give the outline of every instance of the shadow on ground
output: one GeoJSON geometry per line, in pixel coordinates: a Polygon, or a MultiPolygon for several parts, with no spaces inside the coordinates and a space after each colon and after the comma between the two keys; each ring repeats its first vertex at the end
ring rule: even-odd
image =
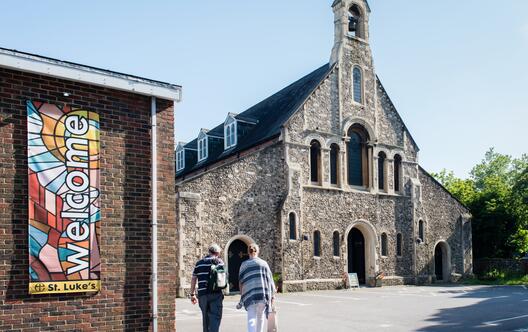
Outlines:
{"type": "Polygon", "coordinates": [[[495,331],[528,331],[528,288],[521,286],[476,286],[471,288],[467,287],[463,289],[457,288],[442,290],[439,294],[445,293],[458,294],[455,298],[462,298],[475,299],[479,301],[474,304],[463,307],[458,307],[441,309],[426,321],[435,324],[418,330],[419,331],[439,331],[454,330],[465,331],[472,330],[495,331]]]}

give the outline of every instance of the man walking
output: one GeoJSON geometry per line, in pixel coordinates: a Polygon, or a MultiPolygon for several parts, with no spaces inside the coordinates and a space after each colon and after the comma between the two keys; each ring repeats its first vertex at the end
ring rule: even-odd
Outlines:
{"type": "Polygon", "coordinates": [[[219,258],[220,252],[220,247],[216,244],[212,244],[208,250],[209,254],[196,263],[191,282],[191,302],[194,304],[199,303],[199,306],[202,312],[203,332],[218,332],[220,325],[222,316],[223,304],[223,294],[221,290],[213,291],[212,292],[208,290],[209,273],[210,273],[212,264],[222,266],[224,265],[223,261],[219,258]],[[196,284],[198,284],[197,293],[195,292],[196,288],[196,284]]]}
{"type": "Polygon", "coordinates": [[[272,274],[267,262],[258,257],[259,252],[259,248],[257,244],[253,243],[248,246],[249,259],[242,263],[239,274],[241,298],[241,301],[247,311],[247,320],[248,332],[263,332],[265,327],[265,323],[273,305],[275,290],[272,274]]]}

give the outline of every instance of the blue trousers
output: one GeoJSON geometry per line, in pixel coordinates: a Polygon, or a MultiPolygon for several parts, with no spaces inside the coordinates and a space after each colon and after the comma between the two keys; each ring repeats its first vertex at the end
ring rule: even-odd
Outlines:
{"type": "Polygon", "coordinates": [[[198,297],[199,306],[202,312],[203,332],[218,332],[220,325],[222,316],[223,306],[223,302],[224,296],[222,292],[207,294],[198,297]]]}

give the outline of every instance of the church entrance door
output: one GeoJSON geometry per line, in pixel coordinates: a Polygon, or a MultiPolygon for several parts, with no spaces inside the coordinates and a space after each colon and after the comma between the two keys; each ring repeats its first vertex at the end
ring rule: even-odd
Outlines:
{"type": "Polygon", "coordinates": [[[239,291],[239,273],[240,267],[243,262],[249,258],[247,251],[248,247],[246,243],[241,240],[235,240],[229,245],[228,252],[228,259],[227,266],[228,264],[229,284],[229,289],[230,293],[239,291]]]}
{"type": "Polygon", "coordinates": [[[443,281],[443,274],[444,276],[443,267],[443,252],[440,242],[435,248],[435,270],[436,280],[439,281],[443,281]]]}
{"type": "Polygon", "coordinates": [[[365,239],[361,231],[356,228],[354,228],[349,232],[347,241],[348,251],[348,273],[357,273],[359,282],[364,285],[366,279],[365,272],[365,239]]]}

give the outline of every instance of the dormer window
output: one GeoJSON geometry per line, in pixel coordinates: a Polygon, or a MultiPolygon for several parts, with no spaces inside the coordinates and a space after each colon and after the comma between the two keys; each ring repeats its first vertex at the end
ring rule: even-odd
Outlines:
{"type": "Polygon", "coordinates": [[[224,124],[224,147],[226,150],[237,145],[237,122],[235,118],[229,115],[224,124]]]}
{"type": "Polygon", "coordinates": [[[198,140],[198,162],[205,160],[208,156],[208,140],[207,135],[204,134],[200,136],[198,140]]]}
{"type": "Polygon", "coordinates": [[[185,151],[186,150],[182,149],[176,152],[176,171],[178,172],[184,169],[185,167],[185,151]]]}

